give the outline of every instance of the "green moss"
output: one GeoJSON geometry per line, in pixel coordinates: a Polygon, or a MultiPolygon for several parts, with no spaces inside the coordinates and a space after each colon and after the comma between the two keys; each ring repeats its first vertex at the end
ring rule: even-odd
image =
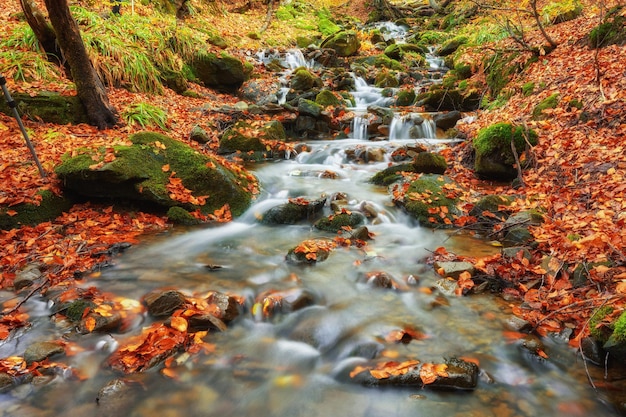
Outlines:
{"type": "Polygon", "coordinates": [[[167,216],[169,221],[175,224],[184,225],[190,226],[200,224],[200,220],[191,215],[188,211],[181,207],[176,206],[170,208],[167,212],[167,216]]]}
{"type": "Polygon", "coordinates": [[[614,323],[613,328],[614,326],[613,332],[611,337],[616,341],[620,343],[626,343],[626,310],[620,316],[614,323]]]}
{"type": "Polygon", "coordinates": [[[340,105],[341,101],[337,97],[332,91],[325,89],[316,95],[315,102],[322,107],[335,106],[340,105]]]}
{"type": "MultiPolygon", "coordinates": [[[[12,97],[16,104],[20,114],[34,120],[57,124],[71,124],[88,123],[87,115],[81,102],[76,96],[65,96],[55,92],[40,91],[37,95],[33,96],[27,93],[13,92],[12,97]]],[[[13,111],[7,104],[3,96],[0,102],[0,112],[4,113],[13,118],[13,111]]]]}
{"type": "Polygon", "coordinates": [[[389,185],[403,178],[401,174],[403,172],[415,172],[415,169],[412,163],[405,163],[407,164],[394,165],[376,173],[370,180],[371,183],[378,185],[389,185]]]}
{"type": "Polygon", "coordinates": [[[535,87],[535,86],[534,82],[526,82],[522,87],[522,94],[525,96],[529,96],[533,94],[535,87]]]}
{"type": "MultiPolygon", "coordinates": [[[[612,306],[605,305],[594,312],[589,321],[589,330],[592,337],[596,340],[603,344],[607,341],[610,336],[611,330],[604,328],[598,326],[607,316],[611,314],[614,310],[612,306]]],[[[621,318],[625,314],[622,314],[621,318]]]]}
{"type": "Polygon", "coordinates": [[[37,192],[41,198],[39,204],[23,203],[12,206],[0,206],[0,230],[7,230],[25,225],[35,225],[47,221],[53,220],[64,212],[70,209],[73,203],[70,199],[64,196],[58,196],[50,191],[46,190],[37,192]],[[18,213],[14,215],[8,215],[14,212],[18,213]]]}
{"type": "Polygon", "coordinates": [[[404,202],[404,209],[421,224],[426,226],[435,227],[446,227],[452,224],[453,217],[458,211],[456,206],[458,199],[451,194],[444,186],[449,186],[454,183],[447,177],[433,174],[423,175],[418,179],[412,182],[407,190],[404,202]],[[432,208],[440,212],[445,214],[442,218],[439,214],[433,215],[432,208]],[[441,207],[446,207],[445,212],[439,211],[441,207]]]}
{"type": "Polygon", "coordinates": [[[437,54],[441,56],[447,56],[457,51],[456,50],[463,44],[467,43],[468,39],[466,36],[458,36],[444,42],[437,50],[437,54]]]}
{"type": "Polygon", "coordinates": [[[536,105],[532,112],[532,116],[534,120],[539,120],[545,118],[543,111],[547,109],[552,109],[556,108],[559,102],[559,93],[554,93],[546,98],[536,105]]]}
{"type": "Polygon", "coordinates": [[[392,87],[396,87],[400,84],[398,80],[394,74],[388,71],[383,70],[378,72],[375,78],[375,86],[379,88],[392,87]]]}
{"type": "Polygon", "coordinates": [[[338,32],[341,30],[341,27],[336,24],[332,19],[332,15],[326,8],[322,8],[317,14],[318,18],[318,23],[317,27],[320,33],[321,33],[325,36],[328,36],[338,32]]]}
{"type": "Polygon", "coordinates": [[[96,307],[96,304],[90,301],[81,299],[78,299],[70,303],[69,306],[65,309],[64,314],[67,318],[74,322],[78,322],[82,319],[84,312],[87,308],[91,308],[96,307]]]}
{"type": "Polygon", "coordinates": [[[447,169],[447,164],[445,158],[441,155],[436,153],[428,152],[419,152],[415,157],[413,161],[413,165],[415,172],[433,174],[443,174],[447,169]]]}
{"type": "Polygon", "coordinates": [[[359,213],[354,212],[350,213],[341,213],[332,215],[321,219],[315,223],[315,227],[318,229],[331,232],[337,232],[341,230],[345,227],[355,228],[361,225],[365,222],[364,216],[359,213]]]}
{"type": "Polygon", "coordinates": [[[576,99],[573,99],[568,102],[568,106],[570,109],[573,108],[580,110],[583,108],[583,104],[580,100],[576,99]]]}
{"type": "Polygon", "coordinates": [[[454,71],[456,74],[458,79],[460,80],[464,80],[471,77],[472,75],[472,68],[470,64],[466,63],[457,63],[454,67],[454,71]]]}
{"type": "Polygon", "coordinates": [[[410,106],[415,102],[416,96],[415,91],[411,89],[412,90],[401,89],[403,90],[398,91],[395,104],[397,106],[410,106]]]}
{"type": "Polygon", "coordinates": [[[382,54],[366,57],[357,59],[357,63],[365,64],[379,68],[386,68],[401,71],[405,71],[406,67],[396,60],[392,59],[387,56],[382,54]]]}
{"type": "MultiPolygon", "coordinates": [[[[487,127],[480,130],[473,142],[474,147],[477,153],[483,155],[489,154],[499,150],[504,152],[508,148],[510,153],[510,144],[513,139],[515,147],[518,151],[523,151],[526,146],[526,138],[528,135],[528,142],[533,146],[537,144],[538,137],[535,131],[531,129],[526,130],[521,126],[515,127],[509,123],[501,122],[487,127]]],[[[513,154],[502,162],[509,163],[514,163],[513,154]]]]}
{"type": "Polygon", "coordinates": [[[500,207],[505,206],[507,207],[511,205],[514,200],[512,197],[501,195],[489,195],[482,198],[475,204],[474,208],[477,213],[481,213],[484,211],[488,211],[494,213],[500,211],[500,207]]]}
{"type": "Polygon", "coordinates": [[[613,44],[623,44],[626,40],[626,27],[625,29],[626,17],[616,13],[616,9],[612,9],[614,10],[608,14],[606,20],[591,31],[589,35],[589,43],[592,48],[601,48],[613,44]]]}
{"type": "Polygon", "coordinates": [[[486,81],[492,97],[497,97],[502,89],[508,84],[513,74],[520,70],[515,61],[519,54],[519,52],[497,52],[494,54],[486,57],[483,62],[486,74],[486,81]]]}

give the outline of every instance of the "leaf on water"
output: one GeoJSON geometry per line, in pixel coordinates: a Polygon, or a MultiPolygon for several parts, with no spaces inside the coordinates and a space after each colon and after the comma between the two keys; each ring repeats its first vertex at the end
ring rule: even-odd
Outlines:
{"type": "Polygon", "coordinates": [[[440,364],[424,363],[421,367],[419,372],[420,378],[425,385],[431,384],[436,381],[438,377],[448,377],[447,366],[446,364],[440,364]]]}

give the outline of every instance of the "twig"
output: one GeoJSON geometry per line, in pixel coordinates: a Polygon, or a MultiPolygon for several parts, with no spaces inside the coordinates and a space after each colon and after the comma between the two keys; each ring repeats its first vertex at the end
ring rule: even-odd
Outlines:
{"type": "Polygon", "coordinates": [[[16,311],[27,301],[37,292],[44,288],[46,286],[50,284],[49,280],[46,278],[42,283],[33,289],[31,291],[28,295],[14,306],[10,311],[1,313],[4,316],[9,315],[15,312],[16,311]]]}
{"type": "Polygon", "coordinates": [[[513,155],[515,159],[519,182],[521,187],[525,187],[525,184],[523,178],[522,170],[518,154],[514,143],[514,139],[512,138],[510,142],[510,144],[513,155]]]}
{"type": "MultiPolygon", "coordinates": [[[[532,330],[534,332],[539,326],[542,322],[546,320],[559,313],[571,308],[576,307],[592,302],[596,301],[596,299],[587,299],[583,300],[577,301],[565,306],[551,312],[539,320],[538,320],[532,330]]],[[[622,297],[618,295],[612,295],[604,298],[603,304],[604,304],[612,299],[622,297]]]]}

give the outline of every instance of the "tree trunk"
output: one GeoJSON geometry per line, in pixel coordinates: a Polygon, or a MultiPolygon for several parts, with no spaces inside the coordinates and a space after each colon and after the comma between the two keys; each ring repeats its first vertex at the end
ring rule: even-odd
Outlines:
{"type": "Polygon", "coordinates": [[[33,31],[39,43],[50,59],[56,61],[59,65],[61,62],[61,53],[56,42],[56,35],[53,28],[44,15],[38,7],[34,0],[20,0],[21,6],[26,18],[27,22],[33,31]]]}
{"type": "Polygon", "coordinates": [[[376,10],[380,13],[381,20],[396,20],[404,17],[404,13],[398,8],[392,4],[387,0],[374,0],[372,4],[376,10]]]}
{"type": "Polygon", "coordinates": [[[116,110],[109,104],[107,93],[90,60],[81,37],[78,25],[70,12],[67,0],[44,0],[49,16],[50,21],[55,31],[58,43],[62,52],[70,67],[73,80],[76,86],[77,94],[85,108],[91,123],[101,129],[114,126],[118,120],[116,110]]]}

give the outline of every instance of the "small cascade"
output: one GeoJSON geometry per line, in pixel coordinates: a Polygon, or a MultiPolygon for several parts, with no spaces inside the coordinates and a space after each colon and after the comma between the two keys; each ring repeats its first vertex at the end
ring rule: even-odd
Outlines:
{"type": "Polygon", "coordinates": [[[412,113],[405,115],[395,115],[390,124],[389,129],[389,140],[408,139],[436,139],[436,126],[434,121],[429,118],[425,118],[418,114],[412,113]]]}
{"type": "Polygon", "coordinates": [[[351,133],[350,137],[354,139],[361,140],[368,140],[368,131],[369,121],[367,115],[355,115],[355,116],[352,122],[351,133]]]}
{"type": "Polygon", "coordinates": [[[436,71],[446,71],[447,69],[445,66],[444,59],[440,56],[435,53],[437,47],[433,46],[429,46],[428,51],[425,56],[425,57],[430,69],[436,71]]]}
{"type": "Polygon", "coordinates": [[[270,64],[273,62],[277,62],[289,72],[300,67],[313,68],[318,64],[313,60],[307,60],[300,49],[292,49],[284,52],[273,50],[264,50],[257,53],[257,57],[259,61],[266,65],[270,64]]]}
{"type": "Polygon", "coordinates": [[[394,101],[393,97],[384,97],[382,94],[383,89],[374,86],[368,85],[364,78],[353,75],[356,90],[351,93],[355,100],[355,109],[362,110],[366,110],[368,106],[376,105],[374,106],[388,107],[392,105],[394,101]]]}

